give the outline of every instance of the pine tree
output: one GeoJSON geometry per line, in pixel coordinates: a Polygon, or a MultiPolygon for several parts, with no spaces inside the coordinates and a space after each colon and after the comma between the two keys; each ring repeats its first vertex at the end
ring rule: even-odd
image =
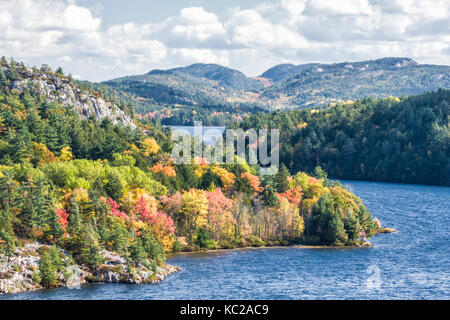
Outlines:
{"type": "Polygon", "coordinates": [[[82,229],[79,229],[77,235],[76,234],[77,243],[76,245],[78,253],[77,258],[80,262],[87,265],[91,267],[95,267],[101,264],[104,260],[100,254],[101,249],[100,244],[98,240],[98,236],[90,224],[84,224],[82,229]]]}
{"type": "Polygon", "coordinates": [[[44,287],[49,287],[56,286],[57,282],[57,268],[54,263],[51,253],[48,251],[46,251],[42,253],[39,264],[41,283],[44,287]]]}
{"type": "Polygon", "coordinates": [[[340,214],[335,213],[328,216],[329,217],[328,224],[328,228],[326,229],[325,238],[329,244],[330,243],[337,245],[343,245],[347,243],[348,236],[347,238],[347,236],[344,228],[344,224],[341,219],[339,215],[340,214]]]}
{"type": "Polygon", "coordinates": [[[270,184],[265,186],[262,197],[265,205],[272,208],[276,208],[279,207],[280,203],[276,193],[277,190],[273,187],[274,186],[270,184]]]}
{"type": "Polygon", "coordinates": [[[26,127],[23,126],[16,132],[9,131],[7,139],[10,145],[9,152],[10,156],[11,154],[11,159],[16,163],[21,163],[25,162],[30,159],[31,159],[32,155],[32,140],[31,135],[26,127]]]}
{"type": "MultiPolygon", "coordinates": [[[[0,229],[0,253],[4,253],[7,257],[11,257],[15,252],[15,243],[14,238],[12,234],[6,230],[1,230],[4,228],[0,229]]],[[[1,219],[0,223],[2,223],[1,219]]]]}
{"type": "Polygon", "coordinates": [[[56,74],[60,75],[64,75],[64,73],[62,67],[58,67],[55,72],[56,74]]]}
{"type": "Polygon", "coordinates": [[[80,209],[78,202],[75,197],[76,196],[71,196],[70,201],[69,199],[70,205],[70,207],[68,211],[69,215],[68,228],[69,233],[73,233],[73,234],[77,233],[81,226],[82,220],[80,209]]]}
{"type": "Polygon", "coordinates": [[[0,89],[3,89],[7,84],[8,86],[8,82],[5,74],[1,68],[0,70],[0,89]]]}
{"type": "Polygon", "coordinates": [[[51,126],[46,126],[44,131],[45,137],[45,143],[50,150],[55,153],[55,152],[59,152],[61,150],[61,146],[59,142],[59,137],[57,131],[51,126]]]}
{"type": "Polygon", "coordinates": [[[146,260],[147,256],[147,254],[145,250],[141,239],[137,238],[133,244],[131,245],[129,250],[130,254],[129,257],[133,263],[137,264],[142,263],[146,260]]]}
{"type": "Polygon", "coordinates": [[[18,195],[19,188],[19,184],[13,180],[13,176],[10,170],[6,171],[2,171],[3,175],[0,179],[0,209],[7,210],[12,207],[16,205],[19,199],[19,193],[18,195]]]}
{"type": "Polygon", "coordinates": [[[287,179],[290,175],[288,168],[286,167],[284,163],[282,163],[276,175],[275,176],[274,181],[277,191],[277,192],[281,193],[286,192],[289,188],[288,180],[287,179]]]}

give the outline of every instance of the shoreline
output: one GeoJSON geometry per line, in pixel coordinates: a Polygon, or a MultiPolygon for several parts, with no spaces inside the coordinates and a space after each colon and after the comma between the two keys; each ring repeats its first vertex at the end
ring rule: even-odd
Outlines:
{"type": "MultiPolygon", "coordinates": [[[[48,246],[35,242],[27,244],[22,248],[17,250],[15,255],[9,258],[0,254],[0,295],[5,295],[39,291],[48,289],[63,288],[77,288],[82,285],[93,283],[114,283],[137,284],[156,284],[166,279],[166,277],[181,270],[178,266],[171,265],[165,262],[154,271],[151,267],[140,264],[129,270],[125,259],[117,254],[103,249],[102,255],[105,259],[105,263],[95,268],[89,268],[85,266],[73,265],[57,272],[57,284],[50,287],[43,287],[35,278],[39,265],[40,257],[38,251],[48,246]],[[67,275],[69,270],[71,274],[67,275]]],[[[358,245],[347,245],[343,246],[327,245],[316,245],[300,244],[265,246],[250,246],[234,248],[226,248],[178,252],[165,254],[168,260],[177,256],[186,255],[220,254],[227,252],[238,251],[268,249],[295,248],[304,249],[328,249],[337,250],[373,248],[370,242],[366,241],[358,245]]],[[[381,234],[396,232],[396,229],[381,227],[374,236],[381,234]]],[[[62,249],[61,254],[66,254],[62,249]]]]}
{"type": "Polygon", "coordinates": [[[272,249],[278,249],[285,248],[287,249],[291,248],[308,249],[360,249],[374,247],[370,242],[367,242],[362,245],[358,246],[354,245],[355,246],[338,246],[316,245],[297,244],[281,246],[283,245],[269,246],[264,246],[254,247],[250,246],[246,247],[228,248],[213,249],[190,251],[183,251],[174,253],[166,254],[166,258],[171,258],[175,256],[182,255],[208,254],[237,251],[251,250],[272,249]]]}
{"type": "MultiPolygon", "coordinates": [[[[285,245],[263,246],[254,247],[254,246],[239,247],[233,248],[205,249],[207,250],[182,251],[173,253],[166,254],[166,257],[169,258],[180,255],[210,254],[215,253],[228,252],[242,250],[247,250],[270,249],[291,248],[314,249],[357,249],[370,248],[374,246],[368,241],[366,241],[360,245],[346,245],[342,246],[328,245],[319,245],[299,244],[285,245]]],[[[382,234],[393,233],[398,231],[394,228],[382,227],[373,235],[376,236],[382,234]]]]}
{"type": "MultiPolygon", "coordinates": [[[[180,271],[179,267],[164,263],[156,267],[152,267],[149,260],[145,265],[139,264],[129,268],[126,259],[111,251],[102,250],[101,254],[106,261],[97,267],[93,268],[75,264],[66,265],[56,272],[55,284],[48,286],[42,285],[39,273],[39,265],[41,257],[39,251],[48,247],[48,246],[36,242],[25,244],[22,248],[16,250],[16,254],[10,257],[4,255],[0,255],[0,295],[23,293],[63,287],[72,288],[78,288],[82,285],[90,283],[115,283],[138,284],[155,284],[164,280],[167,276],[180,271]]],[[[64,263],[68,260],[68,254],[60,249],[60,256],[67,256],[63,259],[64,263]]]]}

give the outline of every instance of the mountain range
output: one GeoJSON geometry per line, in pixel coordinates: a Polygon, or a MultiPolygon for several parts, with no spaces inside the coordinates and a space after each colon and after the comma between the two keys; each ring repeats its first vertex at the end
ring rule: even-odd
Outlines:
{"type": "Polygon", "coordinates": [[[138,117],[158,120],[167,125],[192,125],[194,121],[202,121],[204,125],[217,125],[224,126],[240,121],[247,116],[260,112],[269,112],[275,110],[289,110],[310,107],[321,108],[341,102],[347,102],[368,97],[382,98],[392,96],[398,97],[434,91],[440,88],[450,88],[450,66],[419,64],[410,58],[384,58],[376,60],[327,64],[311,63],[302,65],[282,64],[272,67],[257,77],[248,77],[240,71],[215,64],[199,64],[165,70],[156,69],[142,75],[127,76],[99,83],[76,81],[44,69],[29,68],[22,65],[18,68],[7,69],[5,61],[2,67],[3,78],[2,83],[19,92],[26,90],[40,93],[64,103],[74,105],[80,114],[89,117],[92,113],[99,120],[106,118],[132,126],[131,118],[136,112],[138,117]],[[8,74],[13,70],[17,74],[8,74]]]}
{"type": "Polygon", "coordinates": [[[168,124],[189,124],[189,119],[202,120],[209,124],[223,125],[247,115],[260,111],[270,111],[278,109],[297,109],[307,107],[320,107],[339,102],[361,99],[371,96],[377,98],[418,94],[443,88],[450,88],[450,66],[420,64],[410,58],[384,58],[375,60],[329,64],[311,63],[298,65],[282,64],[274,66],[257,77],[248,77],[240,71],[215,64],[194,64],[189,66],[163,70],[156,69],[142,75],[126,76],[101,83],[130,97],[135,105],[138,113],[159,119],[168,124]]]}

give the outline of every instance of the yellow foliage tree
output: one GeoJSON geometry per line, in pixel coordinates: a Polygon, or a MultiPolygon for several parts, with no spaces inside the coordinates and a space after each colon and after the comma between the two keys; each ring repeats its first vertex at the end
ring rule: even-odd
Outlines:
{"type": "Polygon", "coordinates": [[[182,203],[181,212],[184,222],[184,228],[188,236],[188,242],[191,246],[193,244],[194,236],[197,230],[203,226],[207,225],[208,204],[208,200],[206,195],[203,190],[192,189],[189,191],[183,193],[182,198],[182,203]]]}
{"type": "Polygon", "coordinates": [[[283,198],[280,200],[279,217],[280,235],[282,236],[286,235],[289,239],[295,239],[299,238],[302,234],[304,230],[304,223],[303,219],[299,214],[299,208],[295,205],[289,202],[288,198],[283,198]]]}
{"type": "Polygon", "coordinates": [[[214,174],[218,175],[222,183],[223,187],[224,190],[227,191],[234,185],[235,181],[236,178],[234,174],[223,168],[216,165],[214,166],[213,166],[211,170],[214,174]]]}
{"type": "Polygon", "coordinates": [[[149,157],[150,155],[158,153],[159,149],[160,151],[160,146],[159,146],[154,138],[147,138],[143,140],[142,143],[143,152],[146,157],[149,157]]]}
{"type": "Polygon", "coordinates": [[[61,154],[58,159],[63,162],[65,161],[69,161],[73,159],[73,155],[70,149],[70,147],[65,147],[61,149],[61,154]]]}
{"type": "Polygon", "coordinates": [[[58,161],[58,158],[49,150],[45,144],[35,142],[33,145],[34,154],[36,158],[38,161],[38,165],[41,166],[45,164],[50,162],[54,162],[58,161]]]}

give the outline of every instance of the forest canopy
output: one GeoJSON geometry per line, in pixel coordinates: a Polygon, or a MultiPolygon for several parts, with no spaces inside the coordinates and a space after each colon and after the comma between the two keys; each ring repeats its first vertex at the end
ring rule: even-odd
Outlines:
{"type": "Polygon", "coordinates": [[[245,119],[237,125],[245,130],[251,128],[279,128],[281,133],[280,138],[280,160],[293,172],[301,171],[312,172],[319,165],[333,178],[444,185],[450,185],[450,124],[449,120],[450,108],[450,90],[440,89],[438,91],[410,97],[377,99],[369,98],[349,103],[340,103],[324,109],[309,109],[265,114],[261,113],[245,119]]]}

